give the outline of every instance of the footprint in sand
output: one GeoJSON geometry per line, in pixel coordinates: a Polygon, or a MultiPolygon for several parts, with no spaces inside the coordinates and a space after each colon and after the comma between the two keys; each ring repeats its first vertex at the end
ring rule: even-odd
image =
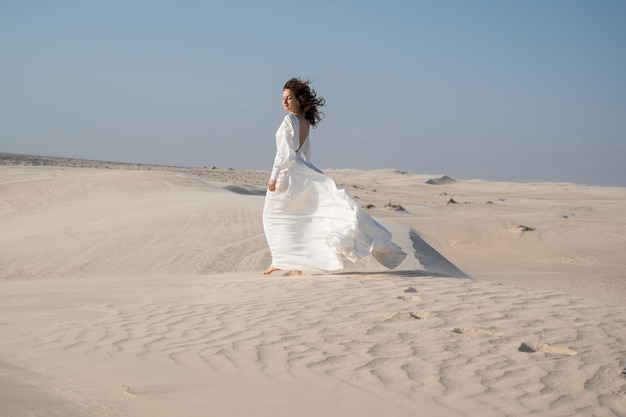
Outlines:
{"type": "Polygon", "coordinates": [[[531,353],[540,352],[557,354],[570,355],[577,355],[577,352],[567,348],[563,348],[549,345],[541,343],[522,343],[518,350],[522,352],[531,353]]]}
{"type": "Polygon", "coordinates": [[[385,321],[390,322],[404,321],[413,320],[421,320],[425,319],[430,316],[430,313],[425,311],[417,311],[415,312],[410,312],[408,313],[404,312],[398,313],[393,316],[385,321]]]}
{"type": "Polygon", "coordinates": [[[129,386],[123,385],[122,386],[122,390],[124,394],[135,395],[136,395],[136,391],[135,393],[129,386]]]}
{"type": "Polygon", "coordinates": [[[406,295],[404,296],[399,296],[398,299],[405,301],[414,301],[412,302],[420,301],[420,297],[416,295],[406,295]]]}
{"type": "Polygon", "coordinates": [[[498,336],[501,334],[494,331],[486,329],[476,328],[462,328],[458,327],[460,328],[455,328],[454,327],[453,332],[461,334],[482,334],[498,336]]]}
{"type": "Polygon", "coordinates": [[[412,318],[417,319],[423,320],[430,316],[430,313],[426,311],[421,310],[419,311],[418,311],[411,313],[412,318]]]}
{"type": "Polygon", "coordinates": [[[515,229],[517,232],[521,233],[528,232],[536,230],[528,226],[524,225],[520,225],[515,228],[515,229]]]}

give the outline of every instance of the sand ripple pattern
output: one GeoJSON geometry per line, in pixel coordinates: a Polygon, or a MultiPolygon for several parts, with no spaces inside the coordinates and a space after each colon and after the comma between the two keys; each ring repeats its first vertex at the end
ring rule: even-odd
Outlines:
{"type": "MultiPolygon", "coordinates": [[[[0,344],[3,352],[18,345],[31,358],[57,351],[59,358],[74,358],[62,366],[78,368],[82,358],[100,357],[108,366],[161,363],[182,373],[230,374],[245,370],[275,381],[304,383],[325,380],[346,384],[372,395],[395,396],[414,402],[417,411],[422,392],[431,392],[437,403],[463,416],[470,410],[488,415],[517,416],[537,415],[624,416],[626,380],[621,373],[626,367],[626,307],[608,306],[555,293],[531,291],[462,279],[412,278],[390,275],[283,278],[262,278],[250,273],[234,277],[228,274],[187,278],[178,285],[146,279],[101,281],[102,288],[86,293],[79,288],[58,289],[75,302],[57,306],[40,302],[35,310],[13,311],[8,307],[1,309],[5,338],[0,344]],[[98,293],[112,286],[119,288],[113,302],[100,303],[98,293]],[[44,316],[39,329],[22,329],[21,322],[33,323],[32,314],[44,316]],[[143,303],[127,302],[123,294],[143,292],[143,303]],[[532,351],[520,349],[521,344],[554,348],[532,351]]],[[[25,290],[27,283],[14,282],[3,299],[25,290]]],[[[126,389],[138,398],[147,387],[138,384],[126,389]]]]}

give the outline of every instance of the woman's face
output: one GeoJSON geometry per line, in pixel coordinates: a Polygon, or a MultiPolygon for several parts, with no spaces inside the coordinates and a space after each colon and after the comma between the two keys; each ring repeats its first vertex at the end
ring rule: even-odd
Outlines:
{"type": "Polygon", "coordinates": [[[296,97],[290,89],[284,89],[282,96],[282,103],[285,110],[286,111],[293,114],[298,114],[300,111],[300,104],[296,97]]]}

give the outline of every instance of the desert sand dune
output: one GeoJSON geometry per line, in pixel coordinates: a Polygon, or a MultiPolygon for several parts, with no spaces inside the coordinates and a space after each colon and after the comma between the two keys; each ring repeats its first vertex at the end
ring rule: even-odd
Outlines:
{"type": "Polygon", "coordinates": [[[418,416],[626,416],[626,261],[626,189],[565,184],[518,184],[460,180],[430,181],[442,177],[389,171],[328,170],[329,174],[394,235],[394,240],[411,256],[392,272],[367,259],[335,275],[262,276],[270,259],[261,223],[265,172],[206,168],[202,169],[86,165],[56,166],[52,161],[46,166],[0,166],[0,354],[0,416],[349,416],[418,416]],[[532,229],[519,233],[520,224],[532,229]],[[404,211],[384,206],[393,203],[404,211]],[[445,204],[452,197],[458,204],[445,204]]]}

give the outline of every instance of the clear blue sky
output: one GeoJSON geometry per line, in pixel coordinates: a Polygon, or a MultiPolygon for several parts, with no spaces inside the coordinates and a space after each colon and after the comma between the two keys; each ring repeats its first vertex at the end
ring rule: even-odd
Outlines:
{"type": "Polygon", "coordinates": [[[274,154],[274,134],[284,114],[280,102],[282,84],[292,76],[312,79],[319,94],[327,98],[326,118],[312,134],[313,162],[321,168],[394,168],[420,174],[444,174],[462,179],[509,181],[561,181],[626,187],[626,1],[588,0],[453,1],[449,0],[368,2],[339,0],[306,2],[252,1],[64,0],[52,1],[0,0],[0,152],[5,152],[172,165],[270,169],[274,154]]]}

